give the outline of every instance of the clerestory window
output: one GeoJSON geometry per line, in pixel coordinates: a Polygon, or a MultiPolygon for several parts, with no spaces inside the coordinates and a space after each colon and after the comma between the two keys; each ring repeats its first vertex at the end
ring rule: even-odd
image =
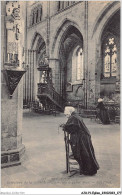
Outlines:
{"type": "Polygon", "coordinates": [[[42,6],[39,5],[39,6],[33,9],[32,9],[30,17],[30,26],[34,26],[32,25],[36,24],[42,20],[42,6]]]}
{"type": "MultiPolygon", "coordinates": [[[[75,2],[75,1],[59,1],[58,4],[58,11],[65,9],[65,8],[70,6],[76,3],[75,2]]],[[[76,2],[77,2],[78,1],[76,1],[76,2]]]]}

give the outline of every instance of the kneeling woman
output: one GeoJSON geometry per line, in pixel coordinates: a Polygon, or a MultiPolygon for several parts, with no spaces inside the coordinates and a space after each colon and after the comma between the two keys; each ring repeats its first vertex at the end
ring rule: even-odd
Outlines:
{"type": "Polygon", "coordinates": [[[98,169],[99,169],[99,166],[96,159],[93,146],[91,140],[91,136],[89,130],[88,130],[80,116],[74,112],[72,111],[75,111],[75,108],[71,107],[68,110],[68,107],[66,107],[64,114],[68,116],[68,120],[65,125],[64,128],[64,130],[70,134],[70,142],[73,155],[75,159],[79,164],[80,168],[80,174],[88,175],[92,175],[96,174],[98,169]]]}
{"type": "Polygon", "coordinates": [[[110,124],[110,120],[109,117],[108,112],[103,103],[103,99],[101,98],[98,99],[98,104],[96,108],[98,109],[97,115],[98,113],[98,118],[100,119],[103,124],[110,124]]]}

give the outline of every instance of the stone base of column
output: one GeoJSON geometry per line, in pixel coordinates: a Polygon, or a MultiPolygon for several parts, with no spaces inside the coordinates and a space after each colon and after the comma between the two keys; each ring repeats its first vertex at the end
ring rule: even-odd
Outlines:
{"type": "Polygon", "coordinates": [[[16,166],[21,164],[21,161],[25,151],[25,147],[23,144],[21,147],[14,150],[4,151],[1,152],[1,168],[4,168],[12,166],[16,166]]]}

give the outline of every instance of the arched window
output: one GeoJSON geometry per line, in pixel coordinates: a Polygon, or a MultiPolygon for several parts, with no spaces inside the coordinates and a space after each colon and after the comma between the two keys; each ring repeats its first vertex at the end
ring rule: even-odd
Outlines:
{"type": "Polygon", "coordinates": [[[77,76],[77,80],[82,80],[83,78],[83,52],[82,48],[79,48],[77,54],[77,74],[76,74],[77,76]]]}
{"type": "Polygon", "coordinates": [[[42,7],[40,4],[38,7],[34,8],[33,9],[31,12],[31,17],[30,15],[32,22],[29,24],[32,25],[36,24],[41,21],[42,17],[42,7]]]}
{"type": "Polygon", "coordinates": [[[60,9],[64,9],[64,1],[61,1],[60,4],[60,9]]]}
{"type": "MultiPolygon", "coordinates": [[[[58,1],[58,11],[62,10],[69,6],[73,5],[75,2],[75,1],[58,1]]],[[[77,2],[78,1],[76,1],[76,2],[77,2]]]]}
{"type": "Polygon", "coordinates": [[[114,36],[109,36],[104,40],[102,49],[103,51],[103,76],[107,78],[111,77],[115,77],[117,72],[117,48],[114,36]]]}
{"type": "Polygon", "coordinates": [[[36,15],[36,23],[38,23],[39,19],[39,10],[37,8],[36,15]]]}
{"type": "Polygon", "coordinates": [[[82,47],[78,45],[74,50],[72,54],[72,74],[71,81],[72,83],[76,83],[76,84],[80,82],[81,83],[84,77],[84,73],[83,58],[83,51],[82,47]]]}
{"type": "Polygon", "coordinates": [[[41,6],[39,10],[40,14],[40,22],[42,18],[42,8],[41,6]]]}

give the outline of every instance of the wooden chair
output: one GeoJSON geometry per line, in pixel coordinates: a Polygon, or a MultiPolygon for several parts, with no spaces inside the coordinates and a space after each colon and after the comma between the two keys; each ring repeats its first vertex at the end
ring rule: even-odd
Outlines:
{"type": "Polygon", "coordinates": [[[75,160],[73,154],[71,150],[70,141],[70,134],[68,133],[64,130],[64,139],[65,143],[66,157],[66,171],[69,177],[70,177],[77,173],[80,173],[80,170],[78,162],[75,160]]]}

